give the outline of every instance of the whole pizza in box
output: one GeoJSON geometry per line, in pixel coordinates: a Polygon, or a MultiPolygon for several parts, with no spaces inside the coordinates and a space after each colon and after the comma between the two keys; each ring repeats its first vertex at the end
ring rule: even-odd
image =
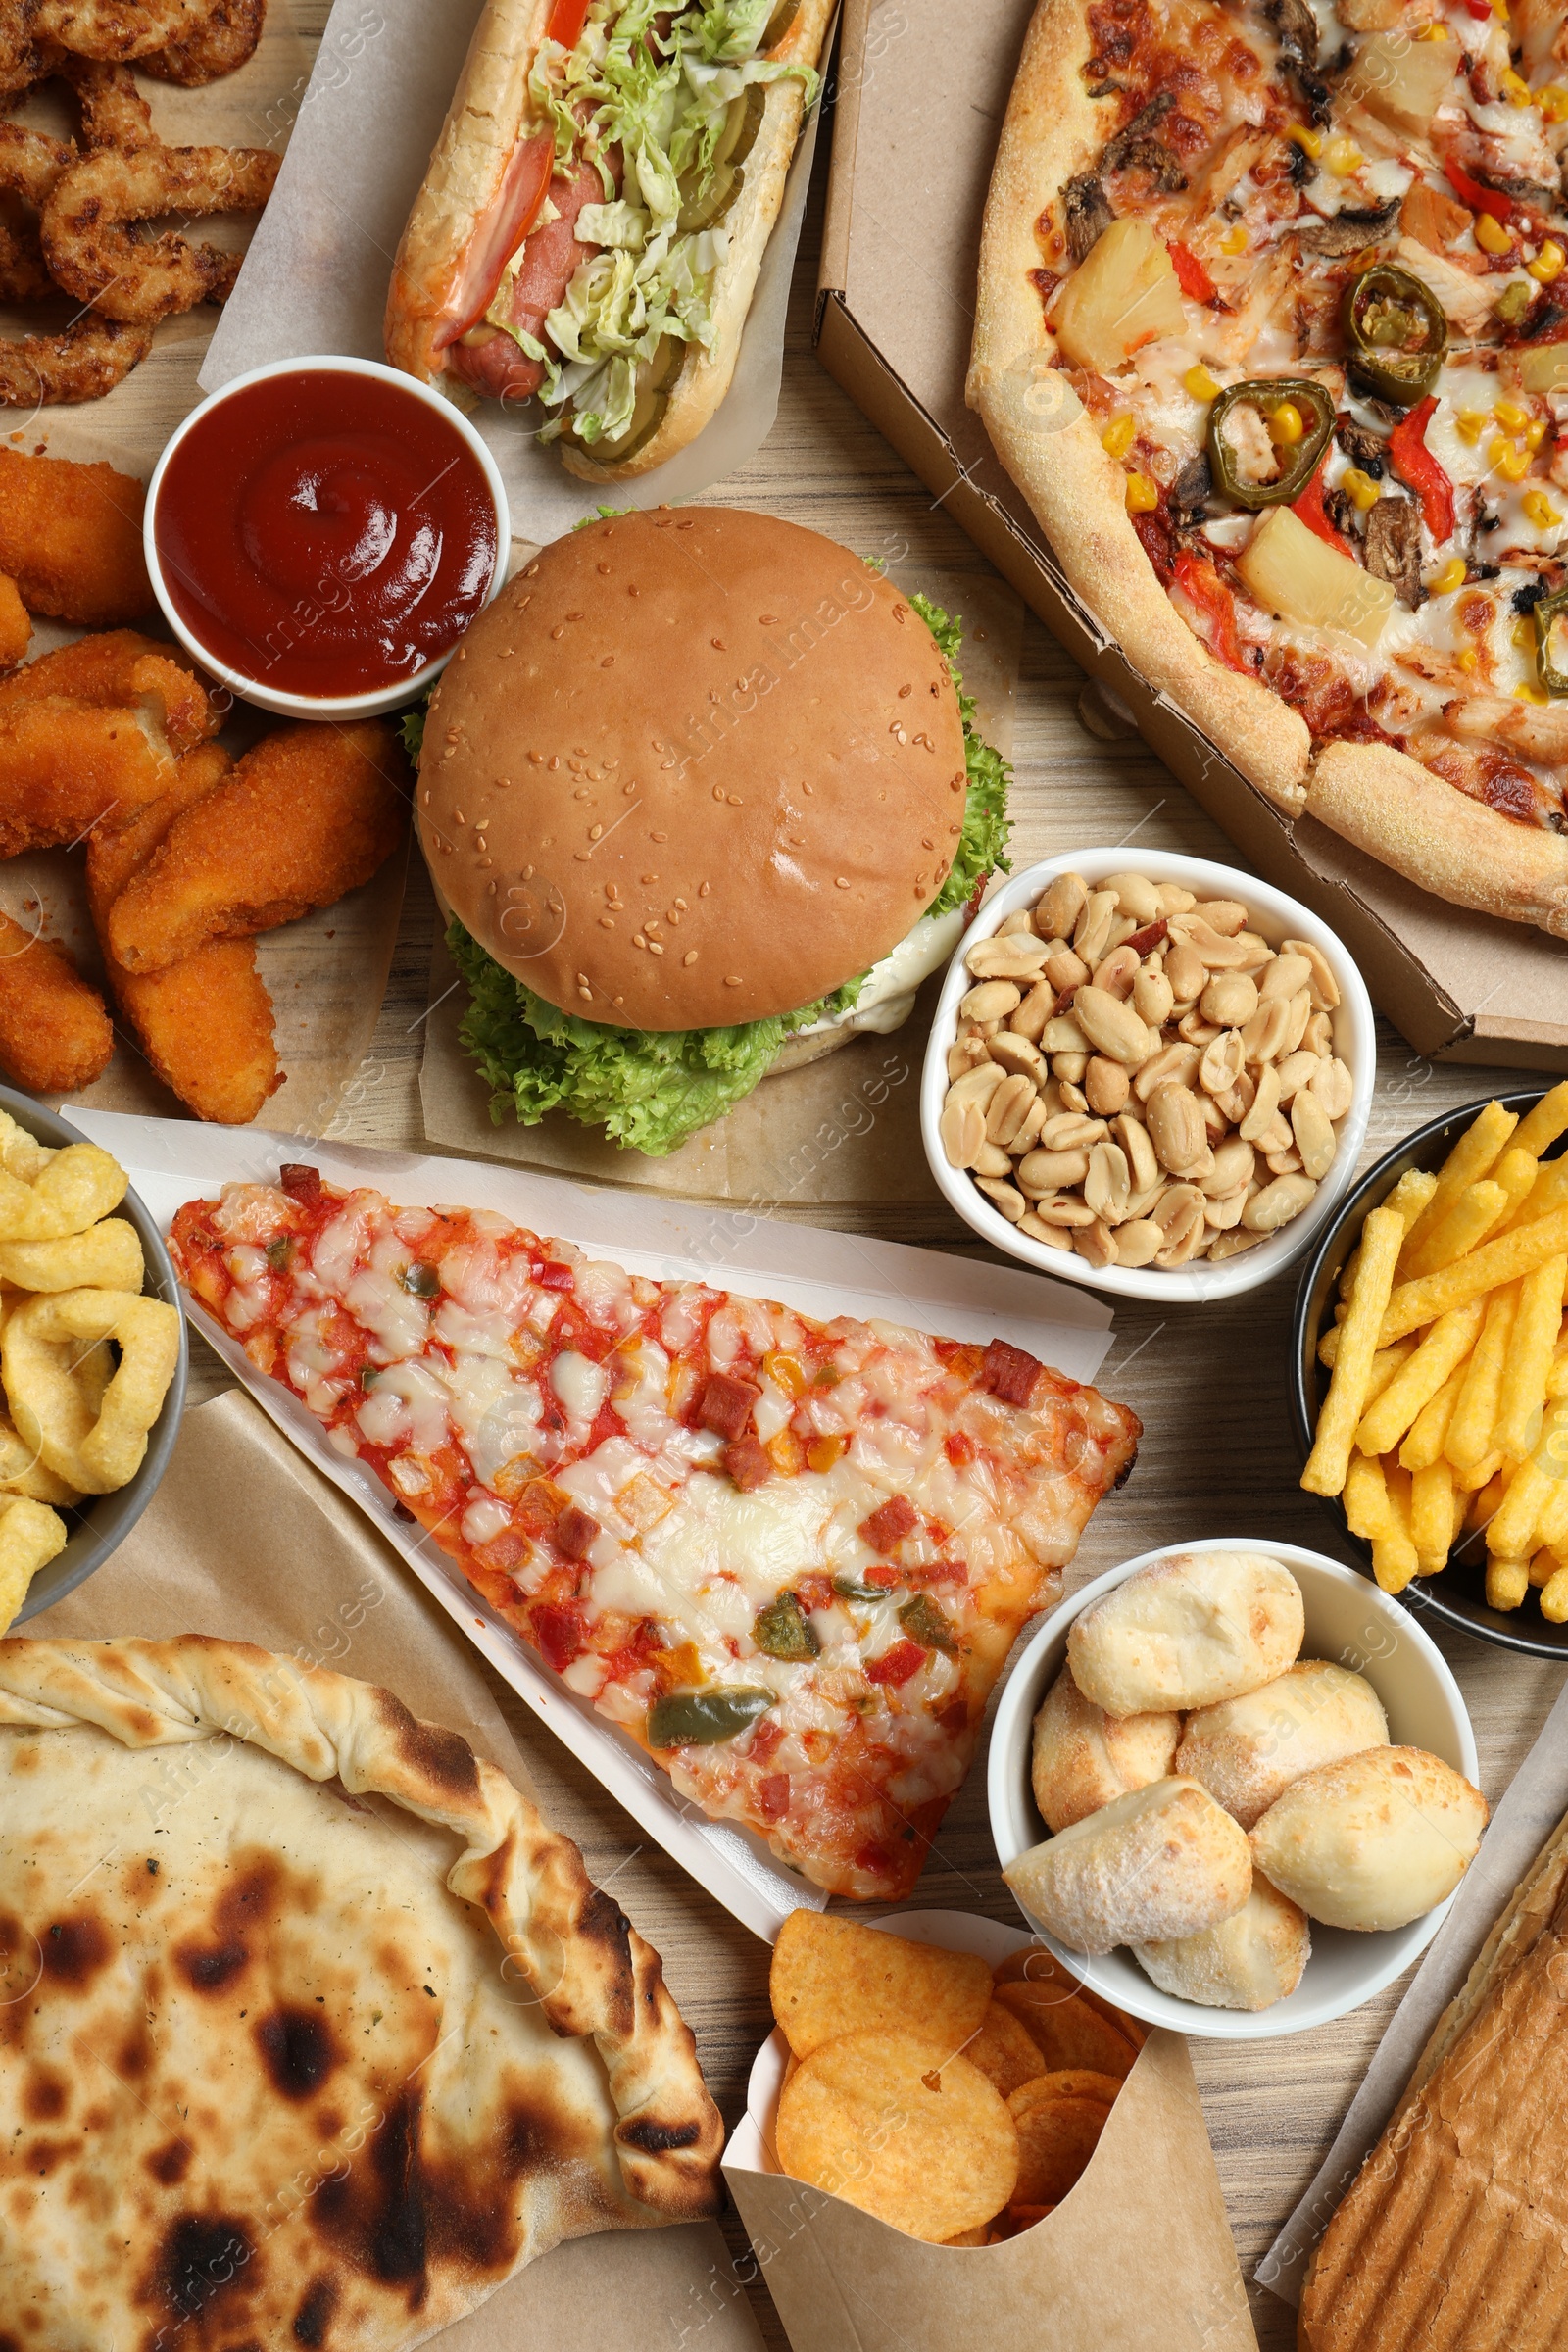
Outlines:
{"type": "Polygon", "coordinates": [[[1568,222],[1560,177],[1568,134],[1568,25],[1541,0],[1041,0],[1028,33],[989,192],[969,396],[1054,545],[1064,573],[1129,656],[1281,809],[1310,813],[1405,876],[1452,903],[1568,934],[1568,222]]]}

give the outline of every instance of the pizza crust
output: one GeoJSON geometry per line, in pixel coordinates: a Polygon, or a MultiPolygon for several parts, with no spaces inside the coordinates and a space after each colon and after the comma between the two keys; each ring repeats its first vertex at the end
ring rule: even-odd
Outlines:
{"type": "Polygon", "coordinates": [[[1144,678],[1166,695],[1239,771],[1287,814],[1310,813],[1410,881],[1449,903],[1568,937],[1568,840],[1484,808],[1392,746],[1313,742],[1303,719],[1263,684],[1231,671],[1210,655],[1170,605],[1125,511],[1123,470],[1105,453],[1065,375],[1052,365],[1056,351],[1028,272],[1042,264],[1034,225],[1068,177],[1091,165],[1104,143],[1102,120],[1081,75],[1091,49],[1084,0],[1041,0],[1030,24],[1001,139],[983,223],[975,332],[966,391],[1009,472],[1024,492],[1068,582],[1144,678]]]}
{"type": "Polygon", "coordinates": [[[1399,750],[1382,745],[1331,741],[1320,748],[1308,780],[1305,811],[1408,879],[1451,904],[1504,919],[1536,925],[1558,938],[1568,939],[1568,839],[1541,828],[1519,824],[1475,802],[1399,750]]]}
{"type": "Polygon", "coordinates": [[[1276,806],[1294,814],[1303,804],[1311,738],[1303,721],[1264,685],[1231,670],[1209,654],[1170,605],[1126,513],[1123,470],[1106,454],[1063,373],[1049,365],[1056,350],[1027,272],[1042,263],[1034,224],[1067,178],[1090,164],[1103,144],[1102,118],[1082,84],[1091,46],[1082,0],[1043,0],[1030,25],[1001,140],[983,222],[975,334],[965,396],[982,416],[998,453],[1030,503],[1070,584],[1143,677],[1170,698],[1276,806]]]}

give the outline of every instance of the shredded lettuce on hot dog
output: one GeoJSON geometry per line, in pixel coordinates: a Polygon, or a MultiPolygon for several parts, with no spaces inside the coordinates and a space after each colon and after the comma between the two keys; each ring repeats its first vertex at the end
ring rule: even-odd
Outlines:
{"type": "MultiPolygon", "coordinates": [[[[853,1009],[867,975],[857,975],[830,997],[785,1015],[734,1026],[653,1033],[585,1021],[547,1003],[495,961],[456,919],[447,933],[447,945],[471,993],[459,1037],[491,1090],[491,1117],[498,1126],[509,1112],[529,1126],[557,1108],[584,1124],[603,1127],[614,1142],[653,1156],[666,1155],[695,1131],[720,1117],[759,1084],[791,1035],[818,1020],[853,1009]]],[[[925,920],[963,906],[994,869],[1007,870],[1005,796],[1011,768],[974,727],[975,701],[964,693],[956,662],[962,625],[924,596],[909,598],[944,652],[960,701],[968,779],[963,829],[951,870],[925,920]]]]}
{"type": "Polygon", "coordinates": [[[728,110],[751,86],[795,76],[811,104],[820,78],[810,67],[768,60],[759,51],[778,0],[687,0],[662,32],[669,0],[593,0],[582,34],[570,50],[548,38],[540,44],[528,80],[536,114],[554,126],[558,175],[584,162],[596,165],[604,183],[604,202],[584,207],[576,222],[582,241],[603,248],[581,264],[547,320],[548,342],[509,320],[510,298],[521,252],[509,265],[486,317],[546,369],[538,397],[554,414],[539,437],[554,439],[568,423],[586,443],[622,434],[632,420],[639,364],[651,361],[664,337],[707,346],[712,341],[714,283],[730,240],[723,220],[682,231],[682,212],[702,210],[728,110]],[[618,148],[622,169],[618,187],[609,157],[618,148]]]}

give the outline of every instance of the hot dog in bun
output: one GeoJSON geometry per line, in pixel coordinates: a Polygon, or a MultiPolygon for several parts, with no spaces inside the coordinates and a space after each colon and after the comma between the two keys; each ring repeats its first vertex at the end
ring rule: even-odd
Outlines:
{"type": "Polygon", "coordinates": [[[488,0],[394,264],[384,328],[391,362],[461,400],[539,401],[567,467],[586,481],[612,481],[649,471],[687,446],[728,391],[759,271],[806,111],[814,96],[832,0],[488,0]]]}
{"type": "Polygon", "coordinates": [[[463,1040],[493,1089],[493,1111],[532,1123],[556,1107],[647,1153],[662,1154],[724,1112],[768,1073],[907,1018],[919,982],[951,956],[979,885],[1005,857],[1005,764],[977,735],[953,663],[958,627],[919,596],[906,596],[835,542],[769,515],[695,506],[607,516],[548,546],[472,626],[433,695],[424,723],[416,805],[422,847],[452,920],[448,943],[472,994],[463,1040]]]}

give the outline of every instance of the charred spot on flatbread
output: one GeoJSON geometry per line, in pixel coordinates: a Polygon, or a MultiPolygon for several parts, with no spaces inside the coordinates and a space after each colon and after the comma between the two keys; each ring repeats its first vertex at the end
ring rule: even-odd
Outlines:
{"type": "Polygon", "coordinates": [[[400,1755],[411,1771],[447,1798],[474,1796],[478,1786],[477,1763],[470,1745],[457,1734],[417,1720],[396,1695],[377,1688],[373,1694],[376,1706],[400,1755]]]}
{"type": "Polygon", "coordinates": [[[326,2019],[315,2009],[281,2002],[254,2025],[255,2038],[270,2079],[281,2097],[296,2101],[307,2099],[322,2086],[342,2060],[326,2019]]]}
{"type": "Polygon", "coordinates": [[[43,1974],[54,1985],[84,1990],[113,1958],[113,1946],[106,1925],[96,1914],[84,1912],[49,1923],[39,1937],[43,1974]]]}

